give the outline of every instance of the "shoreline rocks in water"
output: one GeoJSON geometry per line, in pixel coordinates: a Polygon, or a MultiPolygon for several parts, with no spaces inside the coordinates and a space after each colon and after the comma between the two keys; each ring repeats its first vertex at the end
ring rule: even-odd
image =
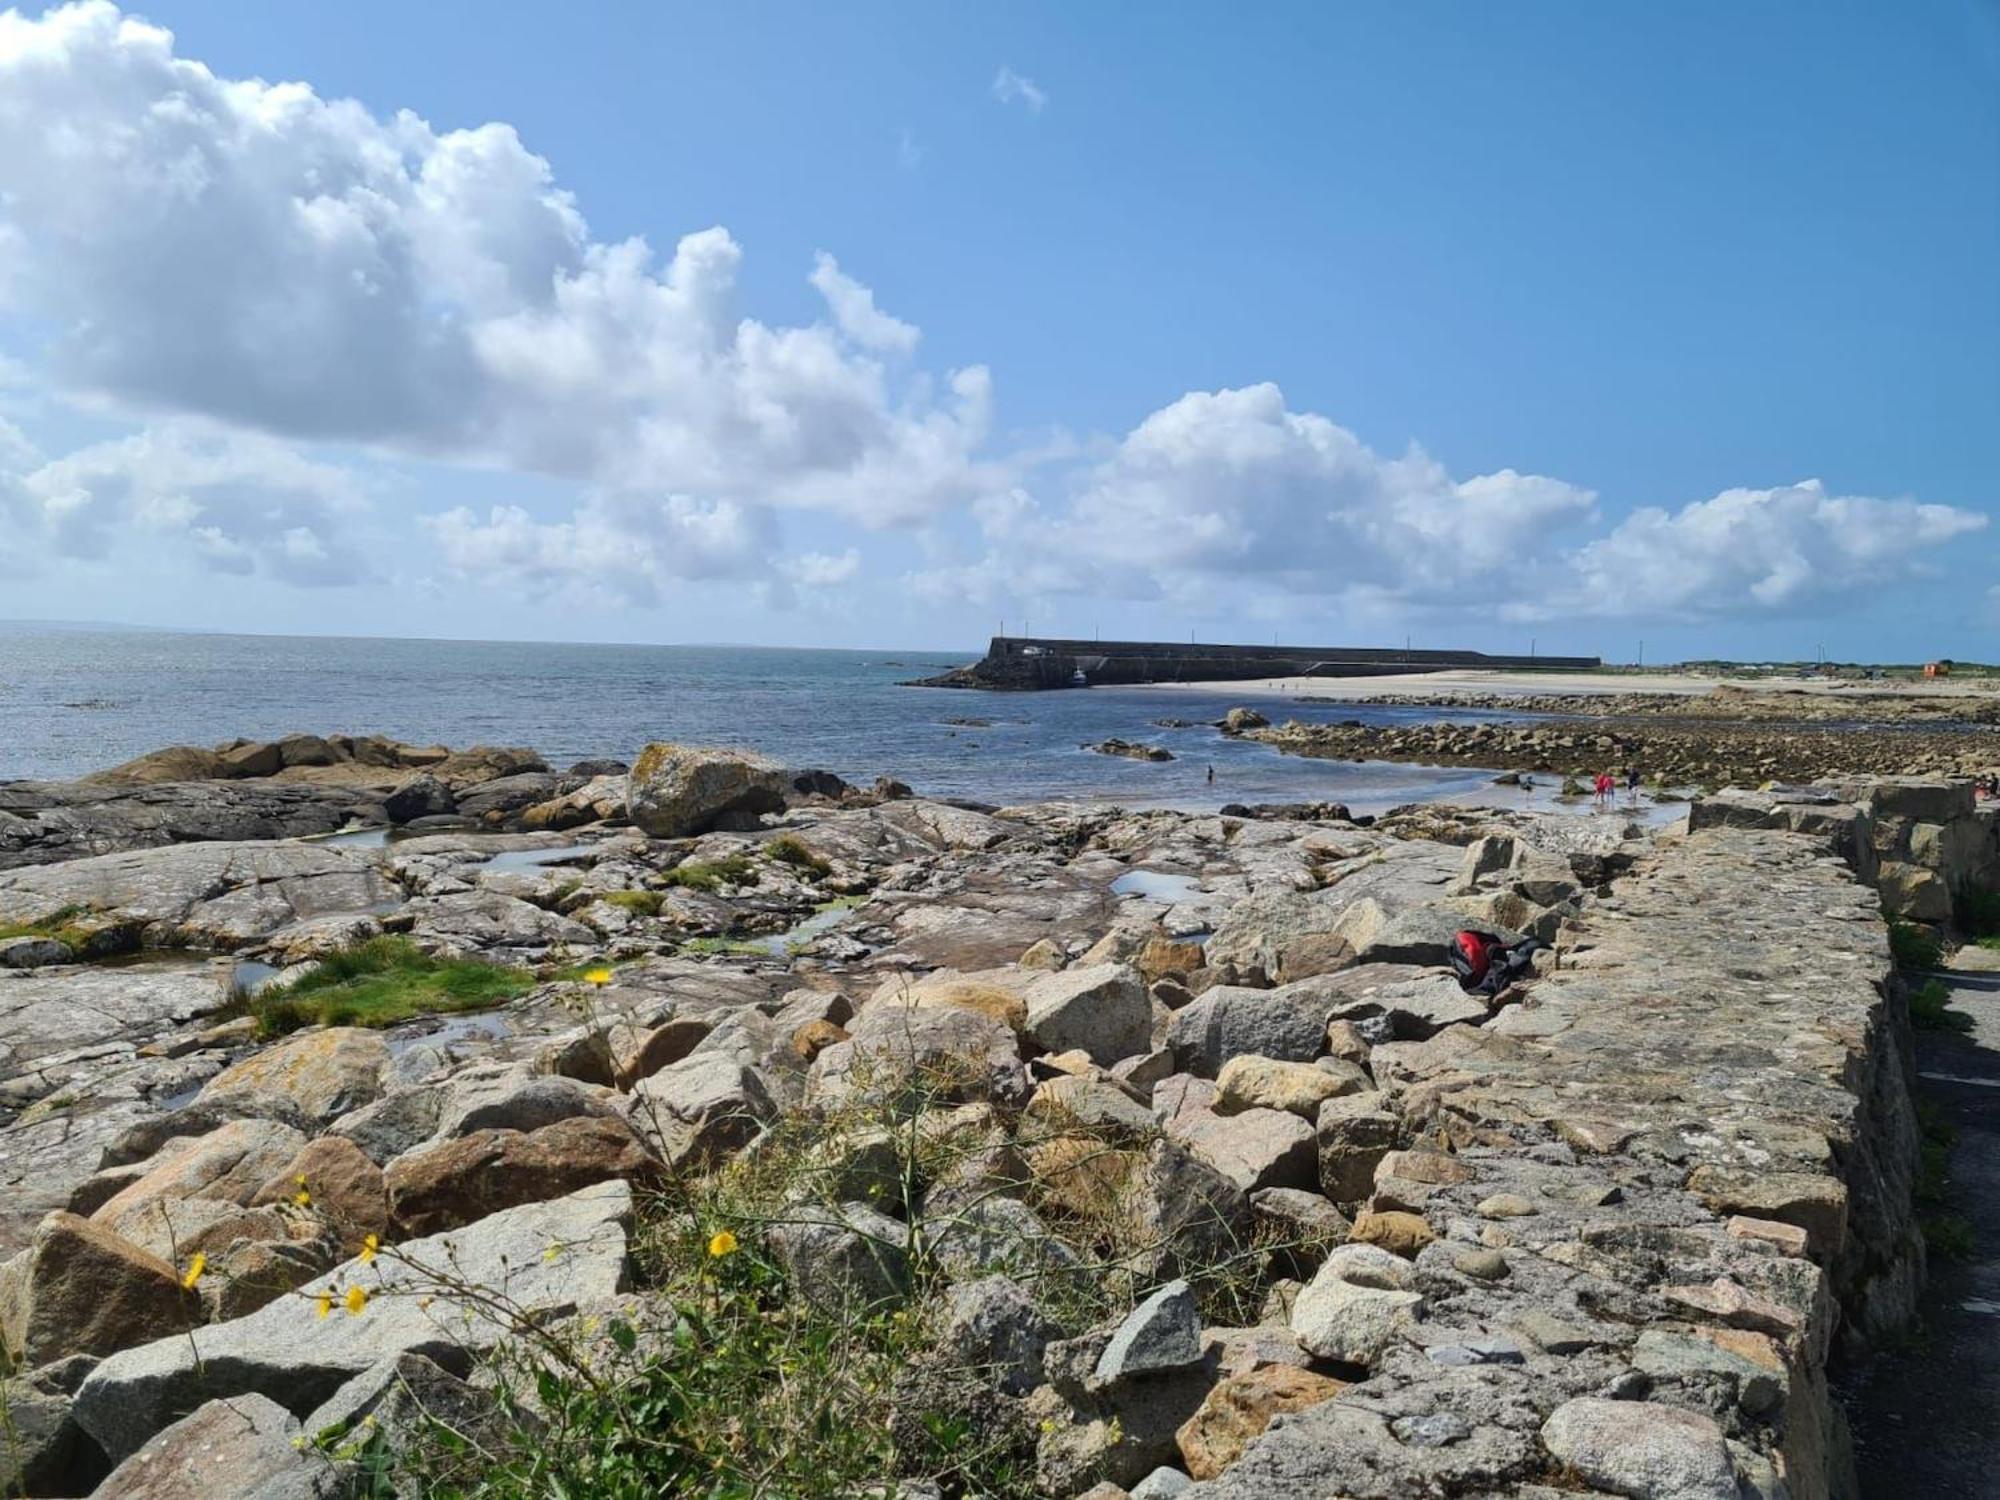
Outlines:
{"type": "Polygon", "coordinates": [[[1101,754],[1151,762],[1166,762],[1176,759],[1171,752],[1162,747],[1126,741],[1116,737],[1082,747],[1101,754]]]}
{"type": "MultiPolygon", "coordinates": [[[[1417,809],[1362,828],[1322,806],[1195,813],[1057,804],[982,810],[914,797],[880,798],[733,754],[657,745],[635,758],[631,786],[667,837],[616,811],[560,833],[445,832],[372,847],[250,841],[136,849],[0,872],[0,927],[94,919],[137,934],[139,962],[0,973],[0,1335],[30,1366],[7,1378],[36,1433],[31,1492],[84,1494],[120,1462],[179,1473],[235,1403],[259,1482],[348,1496],[361,1477],[321,1427],[401,1380],[488,1402],[484,1354],[514,1335],[451,1279],[502,1292],[543,1330],[673,1328],[680,1294],[656,1249],[695,1234],[703,1287],[726,1280],[740,1239],[790,1290],[760,1317],[901,1307],[926,1340],[900,1361],[889,1424],[981,1417],[977,1430],[1050,1495],[1544,1495],[1582,1480],[1609,1494],[1820,1497],[1850,1492],[1842,1420],[1824,1382],[1832,1348],[1858,1358],[1907,1318],[1924,1259],[1908,1193],[1918,1163],[1903,1006],[1881,913],[1930,873],[1947,892],[2000,876],[2000,826],[1963,783],[1852,781],[1696,803],[1688,831],[1472,808],[1417,809]],[[266,1037],[232,970],[248,958],[295,976],[385,936],[433,958],[512,966],[521,983],[490,1008],[369,1028],[355,1017],[266,1037]],[[1547,940],[1528,979],[1494,998],[1464,992],[1445,963],[1462,926],[1547,940]],[[797,1151],[784,1203],[715,1224],[703,1174],[797,1151]],[[935,1278],[912,1275],[916,1244],[934,1248],[935,1278]],[[1119,896],[1130,872],[1179,873],[1119,896]]],[[[384,1400],[378,1434],[391,1456],[425,1442],[425,1427],[384,1400]]],[[[481,1463],[573,1434],[483,1428],[481,1463]]],[[[208,1474],[213,1500],[244,1493],[249,1470],[208,1474]]],[[[777,1371],[739,1400],[781,1391],[777,1371]]]]}
{"type": "Polygon", "coordinates": [[[1981,728],[1782,726],[1722,720],[1686,724],[1569,720],[1499,723],[1364,724],[1358,721],[1310,724],[1292,721],[1280,726],[1232,732],[1295,755],[1332,759],[1398,761],[1587,777],[1605,769],[1638,768],[1648,780],[1683,786],[1757,785],[1769,781],[1805,781],[1846,774],[1878,776],[1973,775],[1989,770],[2000,757],[1992,729],[1981,728]]]}
{"type": "MultiPolygon", "coordinates": [[[[424,833],[558,831],[627,819],[631,776],[624,762],[593,758],[556,772],[533,750],[503,747],[413,747],[377,737],[303,736],[272,742],[233,741],[215,750],[174,746],[71,782],[0,781],[0,870],[185,842],[314,838],[354,828],[391,827],[424,833]]],[[[647,816],[664,830],[671,813],[656,806],[664,796],[715,804],[721,783],[690,790],[705,775],[736,776],[741,783],[726,798],[751,821],[792,801],[893,797],[901,783],[886,782],[867,793],[822,770],[791,772],[751,752],[661,748],[694,758],[676,771],[659,770],[640,795],[647,816]],[[686,783],[663,791],[674,774],[686,783]]],[[[685,832],[703,832],[730,809],[718,804],[685,820],[685,832]]]]}
{"type": "Polygon", "coordinates": [[[1373,695],[1364,699],[1345,699],[1336,694],[1301,694],[1295,702],[1347,706],[1393,706],[1483,710],[1573,718],[1595,717],[1740,720],[1749,722],[1870,724],[1893,723],[2000,724],[2000,694],[1920,694],[1854,690],[1831,692],[1747,687],[1724,683],[1704,693],[1636,692],[1562,693],[1447,691],[1373,695]]]}

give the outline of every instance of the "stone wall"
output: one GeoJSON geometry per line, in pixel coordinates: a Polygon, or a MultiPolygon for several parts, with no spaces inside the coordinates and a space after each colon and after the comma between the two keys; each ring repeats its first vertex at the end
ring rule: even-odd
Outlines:
{"type": "MultiPolygon", "coordinates": [[[[1812,837],[1719,827],[1672,840],[1566,927],[1559,968],[1488,1024],[1377,1047],[1370,1061],[1409,1152],[1377,1164],[1373,1207],[1416,1212],[1443,1237],[1421,1251],[1403,1285],[1416,1315],[1362,1383],[1339,1400],[1276,1424],[1224,1477],[1193,1492],[1208,1500],[1303,1494],[1552,1493],[1535,1482],[1552,1456],[1601,1491],[1630,1495],[1789,1495],[1792,1500],[1853,1494],[1843,1418],[1826,1391],[1825,1362],[1838,1343],[1862,1344],[1906,1318],[1922,1271],[1922,1244],[1908,1212],[1917,1141],[1906,1085],[1907,1034],[1889,999],[1890,960],[1876,898],[1812,837]]],[[[1322,1163],[1344,1149],[1321,1122],[1322,1163]]]]}
{"type": "Polygon", "coordinates": [[[2000,802],[1976,802],[1970,781],[1902,778],[1831,778],[1800,788],[1723,792],[1694,804],[1689,823],[1693,830],[1720,826],[1784,828],[1829,838],[1857,875],[1877,889],[1887,914],[1932,924],[1952,924],[1966,891],[2000,891],[2000,802]]]}

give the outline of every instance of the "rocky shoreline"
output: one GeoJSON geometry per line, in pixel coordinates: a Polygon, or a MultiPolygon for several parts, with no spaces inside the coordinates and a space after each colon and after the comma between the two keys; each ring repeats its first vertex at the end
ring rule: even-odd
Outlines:
{"type": "Polygon", "coordinates": [[[1636,768],[1649,783],[1691,788],[1754,785],[1773,780],[1801,782],[1846,774],[1882,776],[1974,776],[1992,771],[2000,762],[1994,730],[1980,727],[1777,725],[1727,719],[1681,722],[1604,719],[1543,719],[1526,723],[1309,724],[1292,721],[1280,726],[1228,730],[1291,754],[1330,759],[1399,761],[1436,765],[1465,765],[1587,779],[1600,771],[1636,768]]]}
{"type": "MultiPolygon", "coordinates": [[[[358,1449],[318,1438],[369,1415],[382,1472],[415,1473],[439,1401],[487,1434],[487,1463],[563,1438],[510,1408],[486,1373],[521,1334],[480,1288],[547,1330],[676,1326],[685,1289],[662,1277],[656,1243],[686,1216],[711,1256],[744,1254],[787,1290],[783,1308],[898,1306],[919,1330],[882,1429],[956,1423],[1007,1449],[1008,1492],[1118,1500],[1596,1494],[1695,1500],[1851,1495],[1843,1422],[1824,1375],[1900,1325],[1922,1274],[1903,998],[1891,968],[1883,902],[1948,928],[1953,891],[2000,882],[2000,830],[1961,782],[1851,783],[1698,803],[1687,830],[1479,809],[1425,808],[1358,826],[1325,807],[1207,815],[1064,805],[979,810],[844,784],[741,753],[649,745],[623,770],[530,768],[520,752],[384,752],[216,782],[101,781],[117,804],[149,792],[189,809],[217,786],[303,787],[408,835],[369,843],[235,838],[180,842],[165,821],[13,843],[42,855],[0,876],[0,980],[0,1341],[12,1362],[0,1487],[38,1495],[159,1496],[164,1475],[196,1473],[210,1497],[358,1494],[358,1449]],[[272,1031],[269,1001],[387,941],[425,964],[471,963],[510,977],[509,998],[413,1019],[272,1031]],[[1443,964],[1451,934],[1468,925],[1546,942],[1530,980],[1493,999],[1464,992],[1443,964]],[[815,1169],[770,1218],[712,1222],[708,1184],[757,1167],[799,1136],[815,1169]],[[929,1112],[905,1130],[866,1124],[921,1080],[929,1112]],[[898,1159],[903,1137],[951,1145],[949,1173],[898,1159]]],[[[942,1496],[920,1440],[885,1439],[878,1494],[942,1496]]]]}
{"type": "MultiPolygon", "coordinates": [[[[535,751],[517,747],[417,747],[378,737],[296,735],[277,741],[234,740],[213,748],[175,745],[72,782],[0,781],[0,869],[193,841],[286,839],[321,836],[360,826],[423,834],[559,831],[625,817],[628,766],[617,760],[586,760],[556,771],[535,751]]],[[[908,793],[887,777],[866,792],[827,772],[802,769],[790,774],[779,798],[862,800],[908,793]]]]}
{"type": "Polygon", "coordinates": [[[1366,700],[1343,699],[1337,694],[1299,696],[1302,703],[1399,706],[1487,710],[1568,717],[1655,718],[1793,723],[1883,724],[1890,723],[2000,724],[2000,694],[1922,694],[1845,690],[1837,692],[1761,689],[1722,684],[1704,693],[1627,692],[1563,693],[1451,691],[1370,695],[1366,700]]]}

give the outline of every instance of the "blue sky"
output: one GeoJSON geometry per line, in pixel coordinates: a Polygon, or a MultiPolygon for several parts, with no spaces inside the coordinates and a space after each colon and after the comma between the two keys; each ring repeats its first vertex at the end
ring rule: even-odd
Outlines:
{"type": "Polygon", "coordinates": [[[21,13],[0,26],[0,553],[0,615],[369,633],[958,646],[1023,619],[1048,632],[1382,640],[1670,655],[2000,656],[2000,527],[2000,8],[1941,0],[1909,6],[853,6],[160,5],[21,13]],[[643,265],[607,252],[634,236],[654,252],[643,265]]]}

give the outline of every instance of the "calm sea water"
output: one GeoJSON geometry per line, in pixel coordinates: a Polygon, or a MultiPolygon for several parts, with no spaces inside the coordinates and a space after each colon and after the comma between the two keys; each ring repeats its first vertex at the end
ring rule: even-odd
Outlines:
{"type": "Polygon", "coordinates": [[[1435,711],[1303,704],[1246,686],[1227,697],[1162,688],[1102,688],[1027,695],[900,687],[898,681],[963,663],[979,654],[238,636],[0,625],[0,779],[73,777],[169,744],[273,737],[294,732],[382,734],[417,743],[529,745],[559,766],[587,757],[629,758],[649,739],[745,745],[862,783],[890,773],[925,794],[1004,802],[1088,796],[1197,809],[1232,801],[1341,799],[1359,811],[1479,790],[1489,777],[1461,769],[1305,760],[1222,738],[1208,725],[1237,701],[1261,708],[1275,720],[1435,718],[1435,711]],[[1164,744],[1178,759],[1145,764],[1097,754],[1081,747],[1113,736],[1164,744]],[[1159,718],[1194,719],[1199,728],[1161,729],[1159,718]]]}

